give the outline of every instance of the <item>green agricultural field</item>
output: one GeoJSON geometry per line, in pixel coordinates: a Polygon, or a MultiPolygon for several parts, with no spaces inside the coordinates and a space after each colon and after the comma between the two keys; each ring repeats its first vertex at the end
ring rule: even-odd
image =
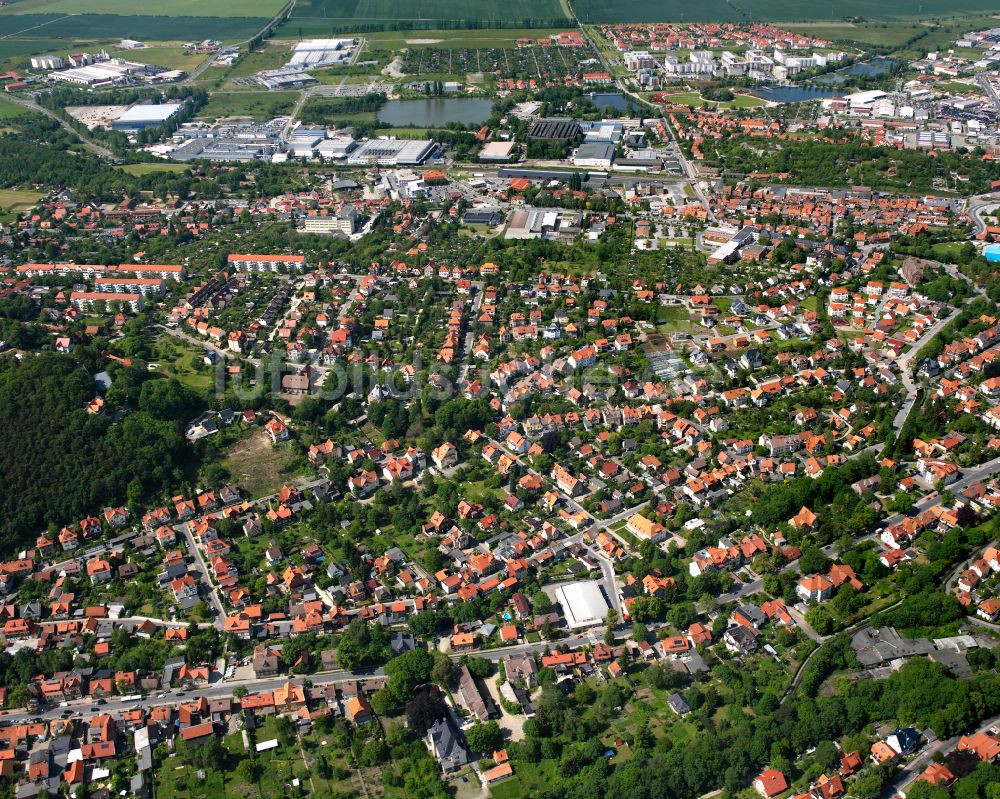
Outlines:
{"type": "Polygon", "coordinates": [[[830,23],[802,23],[789,25],[787,29],[797,32],[836,42],[854,42],[864,45],[877,45],[889,47],[899,47],[917,35],[927,32],[928,28],[917,23],[842,23],[828,22],[830,23]]]}
{"type": "Polygon", "coordinates": [[[242,116],[257,119],[268,119],[291,112],[298,97],[296,92],[235,91],[224,93],[213,93],[209,101],[197,115],[199,119],[212,120],[221,118],[242,116]]]}
{"type": "Polygon", "coordinates": [[[186,164],[164,162],[162,163],[145,163],[129,164],[121,166],[120,169],[133,176],[140,176],[163,172],[181,173],[190,168],[186,164]]]}
{"type": "Polygon", "coordinates": [[[9,38],[0,40],[0,64],[4,69],[16,67],[27,56],[46,53],[55,52],[66,48],[66,42],[58,39],[31,39],[9,38]]]}
{"type": "Polygon", "coordinates": [[[175,44],[153,46],[140,50],[123,50],[108,48],[109,55],[156,65],[168,69],[181,70],[189,73],[202,63],[208,56],[203,53],[196,53],[192,50],[185,49],[180,42],[175,44]]]}
{"type": "MultiPolygon", "coordinates": [[[[517,39],[523,38],[540,39],[569,28],[554,29],[493,29],[449,31],[445,30],[389,31],[365,34],[368,48],[396,50],[403,48],[435,47],[442,49],[474,49],[514,47],[517,39]]],[[[367,47],[361,56],[361,60],[367,60],[367,47]]]]}
{"type": "Polygon", "coordinates": [[[308,22],[318,25],[342,24],[350,21],[362,23],[387,23],[403,21],[424,22],[465,20],[505,22],[513,26],[522,21],[564,19],[565,15],[559,0],[407,0],[304,0],[297,4],[288,24],[292,27],[308,22]]]}
{"type": "MultiPolygon", "coordinates": [[[[18,15],[31,14],[101,14],[131,16],[252,17],[272,18],[284,5],[283,0],[167,0],[149,5],[128,0],[21,0],[7,8],[4,12],[18,15]]],[[[197,32],[193,32],[191,38],[197,38],[197,32]]]]}
{"type": "MultiPolygon", "coordinates": [[[[682,0],[641,0],[631,3],[623,3],[618,0],[574,0],[573,8],[579,20],[585,23],[674,21],[682,22],[701,21],[721,22],[728,21],[739,21],[743,15],[739,13],[733,5],[721,0],[705,0],[694,5],[682,0]]],[[[763,0],[764,4],[761,8],[766,8],[769,0],[763,0]]]]}
{"type": "Polygon", "coordinates": [[[675,21],[801,21],[804,17],[816,20],[840,20],[846,17],[862,17],[868,20],[918,19],[944,15],[949,16],[982,14],[997,11],[995,0],[927,0],[917,4],[911,0],[845,0],[841,2],[803,8],[802,4],[793,0],[756,0],[752,4],[746,0],[707,0],[694,6],[682,0],[644,0],[640,2],[624,3],[614,0],[575,0],[573,7],[579,19],[584,23],[675,21]]]}
{"type": "MultiPolygon", "coordinates": [[[[23,50],[21,54],[40,52],[67,51],[76,43],[100,41],[116,41],[123,36],[147,41],[187,41],[194,39],[214,38],[224,41],[242,41],[252,36],[265,25],[266,17],[173,16],[98,14],[15,14],[8,10],[0,15],[0,53],[8,52],[13,42],[46,40],[36,49],[23,50]],[[64,40],[53,45],[51,40],[64,40]]],[[[163,13],[163,6],[149,6],[150,13],[163,13]]]]}

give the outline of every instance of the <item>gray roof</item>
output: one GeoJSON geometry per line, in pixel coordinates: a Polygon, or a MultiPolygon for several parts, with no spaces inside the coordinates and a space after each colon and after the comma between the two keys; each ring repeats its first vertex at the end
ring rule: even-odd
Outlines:
{"type": "Polygon", "coordinates": [[[675,692],[667,697],[667,702],[673,711],[679,715],[684,715],[690,711],[690,708],[684,697],[679,693],[675,692]]]}
{"type": "Polygon", "coordinates": [[[451,725],[446,719],[439,719],[429,728],[428,733],[432,746],[439,759],[446,759],[463,752],[464,748],[460,742],[451,725]]]}
{"type": "Polygon", "coordinates": [[[588,142],[581,145],[577,150],[574,157],[577,159],[613,159],[615,148],[611,142],[588,142]]]}
{"type": "Polygon", "coordinates": [[[926,638],[909,639],[901,637],[893,627],[865,628],[855,633],[852,637],[851,644],[862,666],[873,666],[897,658],[918,655],[927,655],[934,651],[934,645],[926,638]]]}

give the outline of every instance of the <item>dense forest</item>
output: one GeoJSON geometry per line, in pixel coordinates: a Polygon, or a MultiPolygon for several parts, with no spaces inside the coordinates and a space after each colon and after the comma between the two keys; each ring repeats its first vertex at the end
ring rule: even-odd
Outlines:
{"type": "Polygon", "coordinates": [[[989,190],[991,181],[1000,178],[1000,164],[982,159],[982,150],[968,152],[943,150],[933,155],[915,150],[898,150],[871,146],[859,139],[846,136],[843,142],[788,140],[763,151],[755,141],[738,137],[730,137],[711,141],[705,164],[725,169],[729,173],[789,173],[788,183],[818,186],[867,186],[872,188],[911,192],[947,189],[963,194],[972,194],[989,190]],[[968,176],[968,180],[958,180],[957,175],[968,176]]]}
{"type": "MultiPolygon", "coordinates": [[[[39,185],[54,189],[68,188],[80,191],[99,199],[109,199],[144,190],[152,191],[161,198],[172,195],[187,198],[197,181],[186,173],[161,172],[137,177],[110,165],[91,153],[80,149],[76,137],[48,118],[32,116],[18,119],[19,130],[0,136],[0,188],[18,188],[39,185]]],[[[210,181],[202,181],[199,193],[212,197],[210,181]]]]}
{"type": "MultiPolygon", "coordinates": [[[[88,415],[83,406],[95,396],[95,380],[67,357],[45,354],[20,361],[13,358],[0,358],[0,428],[8,431],[0,455],[0,552],[9,553],[33,540],[33,536],[48,525],[61,526],[96,512],[110,504],[141,504],[182,483],[189,452],[177,422],[140,409],[129,413],[117,424],[107,417],[88,415]]],[[[151,401],[146,406],[156,410],[151,401]]]]}

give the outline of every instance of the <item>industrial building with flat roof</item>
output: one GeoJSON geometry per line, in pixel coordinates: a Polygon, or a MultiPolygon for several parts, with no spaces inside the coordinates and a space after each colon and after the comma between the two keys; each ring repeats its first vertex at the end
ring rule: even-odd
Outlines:
{"type": "Polygon", "coordinates": [[[111,58],[51,73],[50,77],[57,80],[87,86],[104,86],[120,84],[154,83],[179,79],[186,73],[176,70],[165,70],[159,67],[117,58],[111,58]]]}
{"type": "Polygon", "coordinates": [[[375,139],[364,143],[348,156],[347,163],[353,165],[372,165],[387,166],[410,165],[421,165],[432,155],[436,148],[435,142],[431,140],[399,140],[375,139]]]}
{"type": "Polygon", "coordinates": [[[577,139],[581,134],[580,124],[576,121],[571,119],[542,119],[532,123],[528,134],[530,139],[572,141],[577,139]]]}
{"type": "Polygon", "coordinates": [[[343,64],[349,60],[357,43],[357,39],[309,39],[298,42],[295,46],[292,57],[287,65],[289,68],[306,69],[343,64]]]}
{"type": "Polygon", "coordinates": [[[483,146],[478,155],[479,160],[484,161],[508,161],[512,154],[516,143],[512,141],[492,141],[483,146]]]}
{"type": "Polygon", "coordinates": [[[587,167],[606,168],[611,166],[615,155],[615,146],[610,142],[586,142],[577,149],[572,158],[574,165],[587,167]]]}
{"type": "Polygon", "coordinates": [[[183,108],[184,103],[163,103],[161,104],[138,104],[123,112],[111,125],[113,130],[122,131],[134,131],[159,126],[177,114],[183,108]]]}
{"type": "Polygon", "coordinates": [[[581,233],[582,214],[576,211],[554,208],[521,208],[513,212],[504,234],[505,239],[535,239],[539,238],[572,241],[581,233]]]}

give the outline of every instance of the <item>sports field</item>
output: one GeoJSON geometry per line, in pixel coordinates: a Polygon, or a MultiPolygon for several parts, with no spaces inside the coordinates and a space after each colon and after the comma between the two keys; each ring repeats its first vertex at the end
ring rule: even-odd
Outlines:
{"type": "Polygon", "coordinates": [[[290,27],[305,22],[342,24],[349,21],[361,23],[407,21],[421,22],[444,21],[502,21],[513,27],[523,20],[548,20],[563,19],[565,15],[559,0],[304,0],[297,3],[289,23],[290,27]]]}
{"type": "Polygon", "coordinates": [[[980,14],[1000,11],[996,0],[873,0],[841,0],[803,6],[798,0],[706,0],[695,4],[682,0],[636,0],[627,3],[620,0],[572,0],[572,6],[579,19],[584,23],[617,22],[690,21],[743,21],[751,19],[761,21],[840,20],[846,17],[861,17],[868,20],[909,19],[980,14]]]}
{"type": "Polygon", "coordinates": [[[257,17],[268,18],[273,16],[284,6],[284,0],[164,0],[151,4],[139,3],[134,0],[21,0],[3,9],[3,14],[70,14],[140,16],[201,17],[257,17]]]}

